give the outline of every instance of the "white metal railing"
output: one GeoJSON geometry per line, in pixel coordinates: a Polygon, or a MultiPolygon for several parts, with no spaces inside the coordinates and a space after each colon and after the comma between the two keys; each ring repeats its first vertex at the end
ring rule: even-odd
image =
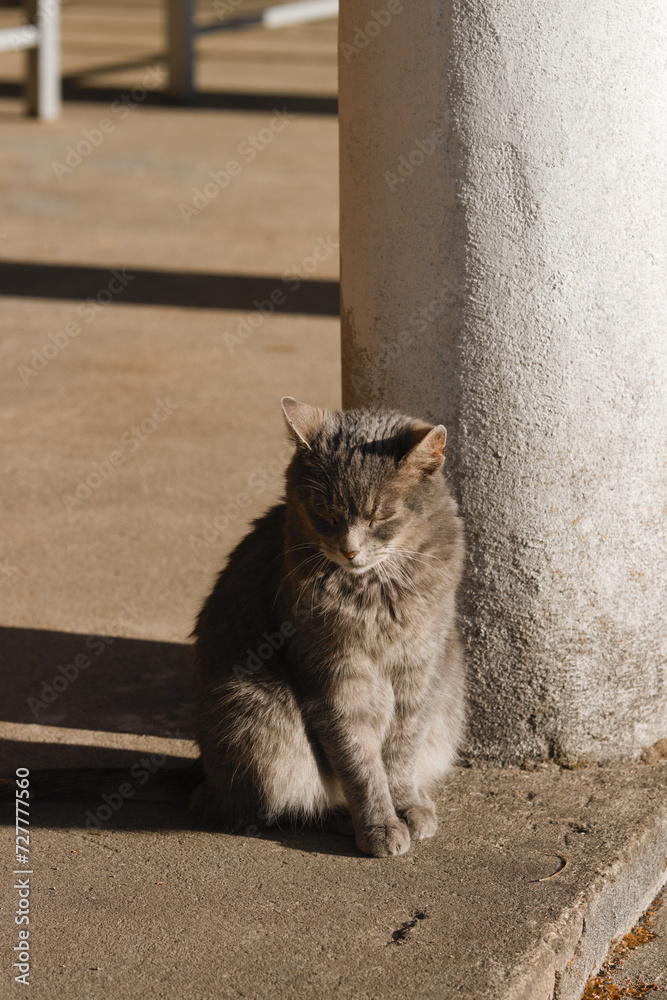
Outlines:
{"type": "Polygon", "coordinates": [[[24,7],[26,24],[0,30],[0,53],[26,50],[27,54],[26,97],[28,113],[44,120],[51,120],[60,116],[61,104],[60,54],[59,48],[60,26],[60,0],[26,0],[24,7]]]}
{"type": "Polygon", "coordinates": [[[215,31],[261,26],[271,29],[292,25],[309,23],[338,16],[338,0],[305,0],[272,6],[247,17],[240,17],[229,21],[198,26],[194,22],[196,0],[167,0],[168,23],[167,27],[168,43],[169,93],[185,101],[191,99],[194,91],[194,40],[197,35],[215,31]]]}
{"type": "MultiPolygon", "coordinates": [[[[196,35],[221,30],[229,30],[260,25],[270,29],[334,18],[338,15],[338,0],[303,0],[269,7],[248,17],[240,17],[230,21],[197,26],[194,19],[196,0],[166,0],[169,80],[168,92],[182,100],[190,100],[194,91],[194,42],[196,35]]],[[[55,119],[61,112],[60,50],[60,14],[61,0],[25,0],[24,7],[26,24],[0,30],[0,53],[25,50],[28,54],[26,93],[28,113],[45,120],[55,119]]]]}

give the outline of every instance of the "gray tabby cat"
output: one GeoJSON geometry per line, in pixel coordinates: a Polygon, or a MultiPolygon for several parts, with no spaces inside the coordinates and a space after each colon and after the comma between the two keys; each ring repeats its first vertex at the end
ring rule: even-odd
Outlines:
{"type": "Polygon", "coordinates": [[[194,804],[213,812],[225,828],[235,830],[262,820],[326,821],[332,814],[350,813],[359,850],[374,857],[400,854],[437,831],[436,811],[430,793],[452,764],[464,723],[464,663],[456,622],[455,596],[465,560],[462,525],[442,474],[446,430],[393,412],[331,411],[317,409],[285,397],[282,410],[296,450],[286,472],[286,499],[261,517],[231,555],[196,623],[195,670],[198,705],[198,735],[205,780],[194,795],[194,804]]]}

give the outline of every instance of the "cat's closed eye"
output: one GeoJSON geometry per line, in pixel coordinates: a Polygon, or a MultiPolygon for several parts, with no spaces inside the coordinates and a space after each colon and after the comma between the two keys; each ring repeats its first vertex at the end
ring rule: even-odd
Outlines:
{"type": "Polygon", "coordinates": [[[374,514],[369,520],[369,526],[372,527],[378,523],[382,523],[393,520],[397,516],[393,512],[392,513],[378,514],[374,514]]]}

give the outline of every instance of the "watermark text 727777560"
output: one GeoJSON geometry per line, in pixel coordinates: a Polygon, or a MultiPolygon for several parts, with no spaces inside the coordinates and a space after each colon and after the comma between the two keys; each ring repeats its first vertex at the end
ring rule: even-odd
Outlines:
{"type": "Polygon", "coordinates": [[[18,895],[14,919],[17,930],[17,942],[13,948],[15,955],[13,966],[16,970],[15,981],[24,985],[30,985],[30,878],[33,874],[30,859],[29,808],[29,769],[20,767],[16,771],[16,814],[15,867],[13,874],[17,876],[14,885],[18,895]]]}

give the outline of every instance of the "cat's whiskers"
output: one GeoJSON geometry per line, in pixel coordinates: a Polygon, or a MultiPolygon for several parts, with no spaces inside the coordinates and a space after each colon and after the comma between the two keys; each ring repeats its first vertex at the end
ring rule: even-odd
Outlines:
{"type": "Polygon", "coordinates": [[[403,556],[408,561],[414,560],[421,563],[421,565],[427,569],[436,570],[435,563],[443,563],[447,561],[435,555],[417,550],[408,550],[398,546],[390,552],[388,560],[393,571],[401,580],[404,586],[408,587],[412,590],[416,588],[416,583],[409,572],[406,565],[400,561],[403,556]]]}
{"type": "MultiPolygon", "coordinates": [[[[310,617],[312,621],[314,616],[315,598],[317,587],[315,584],[312,588],[310,617]]],[[[317,565],[313,574],[318,570],[320,565],[324,565],[326,569],[326,562],[328,561],[324,555],[322,557],[322,564],[317,565]]],[[[324,623],[326,626],[326,611],[323,615],[324,619],[324,623]]],[[[318,607],[321,606],[321,600],[318,605],[318,607]]]]}
{"type": "Polygon", "coordinates": [[[388,590],[391,585],[391,580],[387,571],[387,568],[383,565],[384,559],[376,564],[374,568],[377,570],[377,573],[381,586],[384,586],[388,590]]]}
{"type": "Polygon", "coordinates": [[[321,483],[318,483],[312,480],[305,479],[301,481],[312,489],[320,494],[325,495],[325,491],[321,483]]]}
{"type": "Polygon", "coordinates": [[[321,556],[321,552],[319,550],[305,559],[299,563],[290,571],[286,574],[277,590],[272,607],[273,610],[279,595],[286,582],[297,572],[307,565],[313,560],[321,556]]]}
{"type": "Polygon", "coordinates": [[[398,588],[408,586],[410,581],[405,577],[401,569],[392,559],[390,553],[375,565],[381,585],[388,595],[395,598],[399,596],[397,593],[398,588]]]}
{"type": "Polygon", "coordinates": [[[426,552],[422,550],[411,550],[401,547],[396,550],[399,554],[404,554],[416,558],[420,558],[424,559],[428,558],[440,563],[444,563],[448,560],[443,560],[440,556],[436,556],[435,554],[426,552]]]}
{"type": "Polygon", "coordinates": [[[424,549],[406,549],[401,545],[396,551],[405,553],[411,555],[426,556],[430,559],[436,559],[440,562],[445,562],[440,556],[436,556],[435,552],[428,552],[424,549]]]}
{"type": "MultiPolygon", "coordinates": [[[[294,615],[297,615],[299,603],[304,592],[309,583],[313,581],[319,571],[320,567],[326,562],[326,557],[320,552],[318,561],[302,582],[298,592],[297,599],[294,609],[294,615]]],[[[312,603],[311,605],[311,619],[313,610],[312,603]]],[[[315,587],[313,587],[313,594],[314,596],[315,587]]]]}
{"type": "Polygon", "coordinates": [[[280,559],[284,559],[286,555],[300,549],[307,548],[317,548],[316,543],[305,542],[297,544],[279,552],[270,562],[270,564],[280,559]]]}
{"type": "Polygon", "coordinates": [[[387,589],[395,590],[399,587],[406,587],[409,583],[409,582],[400,569],[393,561],[389,560],[388,565],[384,567],[384,572],[387,583],[387,589]]]}
{"type": "Polygon", "coordinates": [[[388,557],[386,561],[388,565],[387,568],[393,570],[394,581],[399,584],[405,589],[414,591],[416,587],[415,583],[407,572],[404,566],[399,562],[397,557],[401,554],[401,550],[394,550],[388,557]]]}
{"type": "Polygon", "coordinates": [[[292,552],[305,548],[318,548],[317,543],[313,542],[303,542],[290,547],[281,552],[278,557],[285,556],[292,552]]]}

